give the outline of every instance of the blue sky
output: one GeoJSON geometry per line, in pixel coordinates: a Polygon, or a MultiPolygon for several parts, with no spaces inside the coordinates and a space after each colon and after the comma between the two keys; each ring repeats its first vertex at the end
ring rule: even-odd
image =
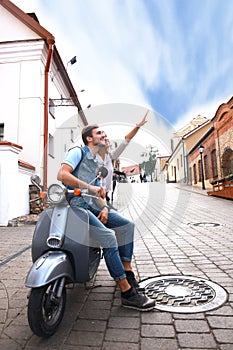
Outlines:
{"type": "Polygon", "coordinates": [[[67,69],[76,90],[85,89],[84,93],[80,94],[80,100],[84,109],[89,104],[96,106],[108,103],[128,103],[148,107],[159,113],[173,125],[181,126],[199,114],[211,119],[219,105],[229,100],[233,94],[232,81],[233,61],[232,57],[233,49],[233,0],[67,0],[13,0],[13,2],[26,12],[36,12],[41,24],[55,36],[57,48],[65,64],[76,54],[78,62],[67,69]]]}

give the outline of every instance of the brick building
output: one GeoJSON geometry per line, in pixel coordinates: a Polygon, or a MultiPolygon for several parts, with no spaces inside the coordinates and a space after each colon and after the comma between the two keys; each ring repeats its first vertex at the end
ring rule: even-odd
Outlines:
{"type": "Polygon", "coordinates": [[[207,131],[200,139],[190,151],[188,155],[189,176],[190,180],[189,184],[200,186],[202,178],[201,167],[201,160],[199,150],[201,144],[204,148],[203,155],[202,155],[204,171],[204,181],[206,188],[212,188],[212,183],[219,181],[225,181],[230,178],[233,173],[233,100],[233,96],[228,102],[220,105],[215,114],[212,120],[213,124],[212,128],[207,131]]]}

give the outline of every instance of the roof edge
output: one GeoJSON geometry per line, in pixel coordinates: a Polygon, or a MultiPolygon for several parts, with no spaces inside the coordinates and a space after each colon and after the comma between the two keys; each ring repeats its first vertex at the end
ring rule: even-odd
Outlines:
{"type": "Polygon", "coordinates": [[[219,117],[219,113],[220,115],[223,108],[224,110],[224,107],[229,108],[231,108],[230,104],[231,105],[233,101],[233,95],[227,102],[220,104],[216,111],[216,112],[213,118],[212,119],[214,122],[214,119],[218,119],[219,117]]]}
{"type": "Polygon", "coordinates": [[[189,155],[194,152],[197,148],[199,146],[204,142],[202,141],[206,141],[205,140],[215,129],[213,125],[198,141],[189,152],[187,155],[189,155]]]}
{"type": "Polygon", "coordinates": [[[13,15],[23,23],[29,28],[41,37],[46,40],[48,44],[54,44],[55,42],[55,37],[30,16],[24,12],[9,0],[0,0],[0,5],[1,5],[13,15]]]}

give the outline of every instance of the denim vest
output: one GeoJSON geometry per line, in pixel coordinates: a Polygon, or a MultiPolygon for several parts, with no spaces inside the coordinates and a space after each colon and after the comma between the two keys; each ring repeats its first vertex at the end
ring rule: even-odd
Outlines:
{"type": "MultiPolygon", "coordinates": [[[[101,186],[101,179],[95,179],[98,174],[99,165],[96,157],[93,157],[93,155],[91,151],[88,146],[84,146],[82,149],[83,154],[83,158],[73,171],[72,174],[79,179],[89,184],[96,186],[101,186]]],[[[73,197],[70,202],[71,205],[76,205],[85,208],[94,206],[95,207],[93,199],[89,197],[73,197]]]]}

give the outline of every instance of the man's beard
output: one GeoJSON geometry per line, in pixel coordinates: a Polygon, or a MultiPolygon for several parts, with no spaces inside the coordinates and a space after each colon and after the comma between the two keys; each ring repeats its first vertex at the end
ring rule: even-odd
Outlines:
{"type": "Polygon", "coordinates": [[[100,140],[99,142],[93,143],[93,152],[96,153],[100,152],[105,150],[106,146],[103,142],[102,144],[100,140]]]}
{"type": "Polygon", "coordinates": [[[105,145],[104,141],[99,141],[95,143],[93,143],[94,148],[95,147],[98,147],[102,149],[107,146],[105,145]]]}

